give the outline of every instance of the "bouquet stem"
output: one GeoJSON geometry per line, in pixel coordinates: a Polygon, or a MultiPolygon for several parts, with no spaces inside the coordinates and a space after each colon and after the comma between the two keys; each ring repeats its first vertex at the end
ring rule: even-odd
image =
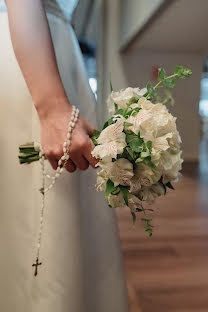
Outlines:
{"type": "Polygon", "coordinates": [[[18,156],[20,164],[29,164],[36,161],[39,161],[40,157],[39,158],[39,153],[40,149],[38,145],[33,142],[30,142],[19,146],[19,154],[18,156]]]}

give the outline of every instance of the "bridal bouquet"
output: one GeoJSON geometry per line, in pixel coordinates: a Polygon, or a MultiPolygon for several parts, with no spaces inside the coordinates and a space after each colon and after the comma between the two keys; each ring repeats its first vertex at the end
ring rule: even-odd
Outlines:
{"type": "Polygon", "coordinates": [[[98,172],[97,181],[97,189],[105,192],[105,196],[109,206],[113,208],[122,207],[128,207],[133,217],[133,222],[135,222],[137,213],[144,213],[142,220],[145,224],[145,230],[151,237],[152,233],[151,219],[146,216],[146,212],[154,210],[147,208],[145,204],[152,205],[156,198],[166,194],[167,188],[174,189],[171,183],[177,181],[183,160],[182,160],[180,147],[181,139],[176,126],[176,118],[171,115],[165,105],[169,102],[173,103],[173,99],[170,92],[180,78],[188,78],[191,74],[191,70],[179,66],[174,69],[174,74],[170,76],[167,75],[164,69],[160,68],[158,74],[158,82],[155,87],[149,82],[145,89],[133,88],[123,89],[117,92],[112,91],[107,101],[109,111],[112,115],[109,120],[105,123],[102,131],[96,133],[92,139],[95,145],[92,155],[99,160],[98,166],[102,169],[98,172]]]}
{"type": "MultiPolygon", "coordinates": [[[[146,88],[141,89],[137,88],[129,88],[114,92],[111,84],[111,93],[107,101],[110,116],[109,120],[105,123],[101,132],[96,131],[92,139],[95,145],[92,155],[99,160],[98,166],[101,168],[97,175],[97,191],[105,191],[105,197],[110,207],[114,208],[121,207],[128,207],[132,215],[134,224],[138,213],[144,213],[141,219],[144,223],[145,230],[151,237],[152,233],[151,219],[147,215],[148,212],[154,211],[145,204],[152,205],[159,196],[166,194],[168,188],[173,189],[172,182],[177,181],[183,160],[182,160],[180,147],[181,139],[176,126],[176,118],[171,115],[166,106],[168,103],[173,104],[173,99],[170,91],[176,84],[178,80],[186,78],[191,75],[191,70],[187,69],[182,66],[177,66],[172,75],[168,76],[165,70],[161,68],[158,71],[158,83],[154,86],[148,81],[146,88]]],[[[39,150],[32,143],[20,146],[20,153],[19,157],[20,163],[29,163],[39,159],[39,150]]]]}

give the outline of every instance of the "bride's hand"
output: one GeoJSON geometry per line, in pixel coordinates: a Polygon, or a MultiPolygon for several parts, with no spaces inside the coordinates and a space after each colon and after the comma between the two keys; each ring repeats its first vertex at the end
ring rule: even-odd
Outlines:
{"type": "MultiPolygon", "coordinates": [[[[53,169],[57,169],[58,161],[63,154],[63,144],[66,140],[68,125],[71,116],[72,108],[70,104],[65,102],[66,105],[54,105],[52,110],[48,110],[47,114],[43,114],[38,112],[40,120],[41,128],[41,143],[44,153],[49,161],[53,169]]],[[[74,172],[78,168],[81,170],[85,170],[90,166],[95,167],[97,160],[91,156],[91,152],[95,146],[89,137],[93,135],[94,128],[80,115],[72,134],[71,143],[69,150],[70,159],[67,162],[66,169],[70,172],[74,172]]]]}

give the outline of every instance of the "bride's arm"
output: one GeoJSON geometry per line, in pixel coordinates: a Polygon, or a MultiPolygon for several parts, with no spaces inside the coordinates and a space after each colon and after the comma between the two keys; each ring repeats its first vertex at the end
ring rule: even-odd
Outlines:
{"type": "Polygon", "coordinates": [[[47,113],[50,104],[49,97],[65,98],[65,93],[59,76],[52,41],[44,9],[41,0],[7,0],[8,15],[11,35],[14,51],[35,104],[38,109],[41,104],[41,110],[45,109],[47,113]]]}
{"type": "MultiPolygon", "coordinates": [[[[57,160],[62,156],[62,145],[66,138],[67,125],[70,118],[71,106],[67,99],[57,66],[52,40],[45,12],[41,0],[6,0],[8,11],[9,23],[12,42],[15,54],[29,89],[39,116],[41,125],[41,140],[44,151],[54,169],[57,167],[57,160]]],[[[81,116],[76,126],[73,137],[76,136],[76,140],[72,138],[72,142],[70,154],[71,161],[68,166],[69,171],[74,171],[77,165],[81,169],[86,169],[90,163],[93,167],[96,160],[92,158],[90,152],[93,147],[88,135],[92,134],[93,128],[81,116]]]]}

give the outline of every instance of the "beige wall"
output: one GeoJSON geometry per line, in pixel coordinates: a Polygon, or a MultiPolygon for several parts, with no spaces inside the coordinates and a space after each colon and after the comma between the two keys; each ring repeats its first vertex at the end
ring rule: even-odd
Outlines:
{"type": "Polygon", "coordinates": [[[148,20],[152,15],[164,1],[165,0],[121,0],[121,43],[120,41],[121,46],[123,46],[127,44],[131,39],[141,28],[148,20]]]}

